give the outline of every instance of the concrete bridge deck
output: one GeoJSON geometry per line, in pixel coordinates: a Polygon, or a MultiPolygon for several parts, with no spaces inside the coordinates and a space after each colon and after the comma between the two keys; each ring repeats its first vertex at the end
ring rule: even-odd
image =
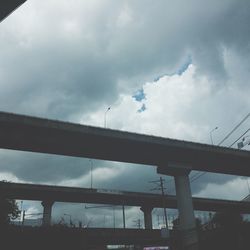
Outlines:
{"type": "MultiPolygon", "coordinates": [[[[195,226],[195,221],[189,177],[190,171],[195,170],[236,175],[250,176],[250,152],[222,147],[158,137],[114,130],[65,122],[0,112],[0,148],[60,155],[91,158],[114,161],[149,165],[157,167],[157,172],[163,174],[175,176],[175,183],[180,223],[180,229],[183,235],[182,239],[183,249],[188,250],[198,250],[198,235],[195,226]]],[[[53,203],[47,199],[42,202],[44,208],[44,224],[50,224],[51,211],[53,203]]],[[[145,222],[147,228],[151,228],[151,213],[149,209],[143,209],[145,222]]]]}
{"type": "Polygon", "coordinates": [[[239,150],[184,141],[120,131],[59,121],[1,112],[0,113],[0,148],[28,151],[35,152],[90,158],[150,165],[159,166],[163,169],[167,169],[171,163],[179,163],[188,167],[192,170],[196,170],[230,174],[246,176],[250,176],[250,152],[239,150]]]}
{"type": "MultiPolygon", "coordinates": [[[[163,200],[161,195],[157,194],[137,192],[132,192],[112,190],[69,187],[45,185],[0,182],[0,191],[3,196],[10,198],[24,200],[38,200],[40,201],[49,200],[57,202],[90,203],[97,204],[108,204],[117,205],[134,206],[158,208],[163,207],[163,200]]],[[[194,210],[207,211],[222,211],[226,209],[229,209],[243,213],[250,213],[250,202],[246,201],[241,201],[225,200],[202,198],[193,197],[194,210]]],[[[165,206],[168,208],[177,208],[177,201],[176,196],[170,195],[166,195],[164,201],[165,206]]]]}
{"type": "Polygon", "coordinates": [[[13,12],[13,11],[26,1],[27,0],[1,0],[0,7],[0,22],[13,12]]]}

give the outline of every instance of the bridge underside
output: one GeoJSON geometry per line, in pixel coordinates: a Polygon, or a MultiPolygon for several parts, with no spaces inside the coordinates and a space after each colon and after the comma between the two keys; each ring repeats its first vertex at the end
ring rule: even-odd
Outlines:
{"type": "MultiPolygon", "coordinates": [[[[57,186],[46,185],[28,184],[16,183],[0,182],[0,192],[7,198],[22,200],[31,200],[44,201],[49,200],[55,202],[89,203],[98,204],[123,205],[128,206],[135,206],[144,207],[159,208],[163,206],[162,195],[149,193],[130,192],[109,190],[99,189],[93,189],[57,186]]],[[[250,214],[250,202],[244,201],[223,200],[193,197],[194,210],[207,211],[221,211],[229,209],[243,213],[250,214]]],[[[167,208],[177,208],[177,201],[176,196],[166,194],[164,203],[167,208]]]]}
{"type": "MultiPolygon", "coordinates": [[[[188,175],[193,170],[239,175],[246,176],[250,176],[250,152],[201,144],[133,133],[119,131],[45,119],[12,114],[0,112],[0,148],[54,154],[79,157],[95,158],[97,159],[142,164],[156,166],[159,173],[174,176],[175,181],[177,204],[179,215],[179,228],[183,235],[182,240],[182,247],[186,250],[198,250],[198,236],[196,227],[190,183],[188,175]]],[[[44,209],[44,213],[50,213],[53,203],[47,200],[43,202],[44,209]]],[[[49,224],[50,218],[45,219],[45,224],[49,224]]],[[[145,217],[149,218],[149,214],[145,217]]]]}
{"type": "Polygon", "coordinates": [[[27,1],[25,0],[1,0],[0,7],[0,22],[4,19],[9,15],[22,4],[27,1]]]}
{"type": "Polygon", "coordinates": [[[115,161],[143,164],[156,166],[160,166],[163,170],[168,168],[170,164],[178,162],[182,165],[188,166],[191,170],[196,170],[248,176],[250,176],[250,156],[249,152],[215,146],[151,136],[114,130],[76,124],[52,120],[0,112],[0,148],[54,154],[71,156],[92,158],[115,161]]]}

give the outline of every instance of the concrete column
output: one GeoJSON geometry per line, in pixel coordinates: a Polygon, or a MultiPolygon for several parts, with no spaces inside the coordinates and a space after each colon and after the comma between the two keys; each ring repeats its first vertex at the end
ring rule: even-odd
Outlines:
{"type": "Polygon", "coordinates": [[[163,166],[158,166],[157,171],[158,173],[168,175],[174,176],[175,180],[176,194],[177,200],[177,204],[179,215],[179,229],[181,237],[182,247],[183,250],[199,250],[198,243],[198,237],[195,220],[194,212],[193,208],[192,197],[189,179],[188,175],[192,169],[192,166],[181,163],[170,162],[163,166]]]}
{"type": "Polygon", "coordinates": [[[43,220],[42,225],[45,226],[49,226],[51,223],[51,219],[52,207],[54,202],[53,201],[45,200],[46,201],[42,201],[42,203],[41,203],[43,207],[43,220]]]}
{"type": "Polygon", "coordinates": [[[149,206],[143,206],[145,207],[141,207],[140,209],[144,214],[144,221],[145,229],[150,229],[154,228],[152,226],[152,212],[153,208],[149,206]]]}
{"type": "Polygon", "coordinates": [[[175,180],[176,192],[177,201],[177,205],[179,213],[179,221],[180,225],[179,226],[182,239],[182,241],[183,249],[188,250],[197,250],[198,248],[198,238],[195,220],[194,212],[193,208],[191,191],[189,179],[188,174],[187,172],[183,172],[183,174],[181,174],[174,176],[175,180]]]}

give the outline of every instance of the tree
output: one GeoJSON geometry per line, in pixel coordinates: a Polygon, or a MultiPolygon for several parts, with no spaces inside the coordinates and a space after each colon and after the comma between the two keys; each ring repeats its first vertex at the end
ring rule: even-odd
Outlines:
{"type": "Polygon", "coordinates": [[[9,224],[9,223],[11,219],[15,219],[19,217],[20,213],[20,211],[17,204],[15,200],[12,199],[0,198],[0,225],[5,225],[9,224]]]}
{"type": "Polygon", "coordinates": [[[216,225],[220,227],[224,227],[228,228],[233,226],[236,227],[237,227],[243,223],[243,219],[240,213],[234,211],[226,210],[228,211],[220,212],[215,213],[212,219],[212,222],[216,224],[216,225]]]}

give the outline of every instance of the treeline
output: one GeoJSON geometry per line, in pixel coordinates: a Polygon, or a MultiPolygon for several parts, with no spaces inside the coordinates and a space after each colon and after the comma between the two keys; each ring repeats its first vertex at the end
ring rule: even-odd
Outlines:
{"type": "MultiPolygon", "coordinates": [[[[222,212],[218,212],[214,214],[210,221],[203,225],[200,220],[196,218],[196,225],[198,233],[199,241],[199,250],[250,250],[250,222],[244,221],[242,215],[234,211],[227,210],[222,212]]],[[[178,218],[174,223],[172,243],[172,250],[182,250],[181,241],[181,233],[178,229],[178,218]]]]}

